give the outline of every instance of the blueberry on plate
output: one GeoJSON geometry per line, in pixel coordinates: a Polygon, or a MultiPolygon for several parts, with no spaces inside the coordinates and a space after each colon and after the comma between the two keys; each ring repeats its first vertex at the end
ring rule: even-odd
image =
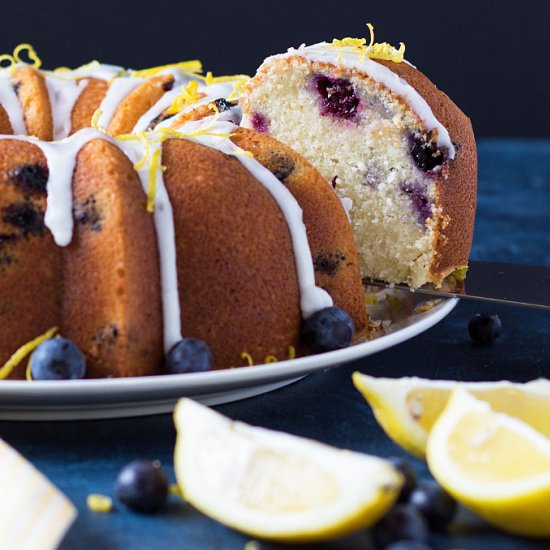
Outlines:
{"type": "Polygon", "coordinates": [[[422,513],[431,529],[437,531],[445,531],[453,519],[457,509],[456,501],[449,495],[435,482],[421,483],[411,494],[409,499],[409,503],[422,513]]]}
{"type": "Polygon", "coordinates": [[[179,374],[197,372],[202,372],[210,370],[212,366],[212,354],[206,343],[199,339],[193,338],[183,338],[172,347],[167,356],[166,361],[166,369],[169,374],[179,374]]]}
{"type": "Polygon", "coordinates": [[[398,500],[398,502],[407,502],[410,495],[417,486],[416,476],[413,469],[408,461],[400,457],[390,457],[389,460],[398,472],[402,474],[404,481],[398,500]]]}
{"type": "Polygon", "coordinates": [[[169,484],[168,479],[161,467],[160,462],[156,461],[135,460],[126,465],[120,472],[117,478],[115,486],[115,493],[118,499],[126,506],[135,511],[145,513],[153,513],[159,511],[166,501],[169,490],[169,484]]]}
{"type": "Polygon", "coordinates": [[[327,307],[313,314],[305,320],[302,330],[302,339],[310,348],[313,353],[318,353],[340,349],[344,348],[350,345],[355,331],[354,324],[348,313],[337,307],[327,307]]]}
{"type": "Polygon", "coordinates": [[[31,355],[30,366],[33,380],[55,380],[78,379],[84,378],[86,371],[86,364],[84,356],[76,344],[71,340],[64,338],[54,338],[42,342],[31,355]]]}
{"type": "Polygon", "coordinates": [[[495,314],[481,313],[473,316],[469,322],[468,329],[470,336],[475,344],[490,344],[501,334],[502,326],[499,316],[495,314]]]}
{"type": "Polygon", "coordinates": [[[379,548],[384,549],[394,543],[405,540],[410,540],[422,542],[426,542],[428,538],[428,527],[424,517],[414,506],[407,504],[397,504],[373,527],[372,532],[374,541],[379,548]]]}

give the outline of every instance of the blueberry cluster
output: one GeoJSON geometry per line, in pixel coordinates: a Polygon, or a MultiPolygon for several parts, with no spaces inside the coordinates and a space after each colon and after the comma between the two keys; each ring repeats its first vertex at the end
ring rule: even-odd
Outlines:
{"type": "Polygon", "coordinates": [[[372,537],[379,550],[431,550],[427,543],[430,529],[434,531],[445,531],[455,516],[457,504],[436,482],[429,482],[417,483],[414,471],[408,462],[401,458],[390,458],[393,465],[404,476],[404,483],[397,503],[380,522],[372,528],[372,537]]]}

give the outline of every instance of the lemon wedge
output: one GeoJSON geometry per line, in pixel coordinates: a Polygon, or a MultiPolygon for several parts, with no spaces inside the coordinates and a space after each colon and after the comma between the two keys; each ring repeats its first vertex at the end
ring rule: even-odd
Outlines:
{"type": "Polygon", "coordinates": [[[550,522],[547,517],[550,506],[550,440],[527,424],[506,414],[495,412],[487,402],[478,400],[462,388],[455,388],[444,411],[433,426],[427,443],[427,459],[430,470],[439,483],[460,502],[486,520],[499,528],[515,534],[544,537],[550,536],[550,522]]]}
{"type": "Polygon", "coordinates": [[[208,516],[228,526],[254,537],[285,542],[310,542],[340,536],[371,525],[383,516],[396,500],[403,480],[401,476],[388,461],[359,453],[336,449],[314,441],[233,421],[189,399],[183,399],[178,402],[174,415],[175,424],[178,432],[174,459],[176,478],[184,499],[208,516]]]}
{"type": "Polygon", "coordinates": [[[369,403],[378,422],[390,438],[409,452],[419,457],[424,458],[428,435],[434,423],[443,410],[453,389],[458,386],[465,388],[478,398],[488,402],[498,412],[503,412],[522,420],[550,438],[550,381],[544,379],[536,380],[523,384],[504,381],[498,382],[461,382],[442,380],[431,380],[414,377],[406,377],[397,379],[385,378],[378,378],[356,372],[353,375],[353,383],[369,403]]]}

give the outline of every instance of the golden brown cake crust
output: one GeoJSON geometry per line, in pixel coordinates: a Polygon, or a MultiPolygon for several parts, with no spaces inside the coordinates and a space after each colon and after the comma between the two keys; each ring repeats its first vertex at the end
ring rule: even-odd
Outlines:
{"type": "Polygon", "coordinates": [[[363,333],[367,327],[368,321],[356,250],[350,225],[337,195],[317,170],[300,155],[287,146],[271,137],[241,127],[231,139],[239,146],[253,153],[256,159],[280,178],[301,206],[315,268],[316,284],[327,291],[333,298],[335,305],[347,311],[353,319],[357,333],[363,333]]]}
{"type": "Polygon", "coordinates": [[[13,134],[13,132],[10,121],[8,115],[3,107],[0,104],[0,134],[9,135],[13,134]]]}
{"type": "Polygon", "coordinates": [[[75,230],[71,244],[63,250],[63,298],[61,330],[63,335],[75,341],[87,358],[87,377],[136,376],[161,373],[163,365],[162,322],[158,252],[152,215],[146,211],[146,197],[130,161],[116,146],[102,139],[96,139],[86,144],[79,153],[73,180],[75,230]]]}
{"type": "MultiPolygon", "coordinates": [[[[24,178],[17,176],[17,170],[26,165],[46,169],[46,159],[39,148],[29,143],[10,139],[0,141],[0,365],[4,364],[19,347],[53,327],[58,326],[60,309],[61,252],[44,223],[44,214],[46,203],[45,187],[34,185],[24,178]]],[[[25,363],[13,370],[10,379],[25,379],[25,363]]]]}
{"type": "Polygon", "coordinates": [[[95,112],[99,107],[108,90],[109,86],[107,82],[103,80],[95,78],[91,78],[86,86],[77,99],[73,107],[71,114],[71,130],[70,135],[84,128],[90,128],[92,119],[95,112]]]}
{"type": "Polygon", "coordinates": [[[272,197],[235,158],[190,141],[171,139],[163,144],[162,164],[166,166],[164,179],[174,210],[179,287],[183,335],[204,339],[212,349],[215,369],[247,364],[240,355],[244,352],[250,354],[256,363],[263,363],[266,355],[275,355],[279,360],[288,357],[288,346],[296,346],[301,322],[298,285],[289,231],[286,222],[272,197]]]}
{"type": "Polygon", "coordinates": [[[31,67],[25,66],[21,66],[16,69],[13,80],[17,88],[17,94],[22,108],[28,135],[34,136],[45,141],[51,141],[53,138],[53,121],[48,92],[43,76],[36,70],[31,67]]]}
{"type": "Polygon", "coordinates": [[[111,136],[115,136],[131,132],[137,123],[140,117],[150,109],[173,85],[174,79],[172,75],[167,74],[155,76],[149,79],[144,82],[126,96],[118,106],[107,128],[107,133],[111,136]]]}
{"type": "Polygon", "coordinates": [[[467,264],[473,236],[477,191],[477,154],[474,134],[470,120],[447,95],[442,92],[420,71],[407,63],[398,63],[376,60],[394,72],[409,83],[427,102],[436,118],[447,130],[455,147],[457,157],[449,162],[448,175],[446,179],[441,175],[436,180],[436,191],[443,213],[438,219],[435,231],[436,235],[435,255],[431,270],[434,281],[437,285],[458,266],[467,264]]]}

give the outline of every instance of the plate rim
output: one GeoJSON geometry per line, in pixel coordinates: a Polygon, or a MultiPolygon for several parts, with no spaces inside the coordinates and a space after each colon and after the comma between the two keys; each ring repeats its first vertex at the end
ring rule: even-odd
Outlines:
{"type": "MultiPolygon", "coordinates": [[[[233,386],[239,388],[307,375],[318,370],[339,365],[374,354],[407,340],[431,328],[449,314],[457,305],[459,298],[444,298],[429,311],[419,314],[417,321],[396,331],[385,334],[374,339],[352,345],[343,349],[272,363],[198,373],[118,378],[51,381],[2,380],[0,384],[0,398],[16,396],[29,399],[41,397],[53,398],[86,397],[110,397],[122,394],[136,395],[145,392],[152,399],[183,392],[210,390],[221,387],[229,389],[233,386]]],[[[0,408],[8,404],[3,402],[0,408]]]]}

